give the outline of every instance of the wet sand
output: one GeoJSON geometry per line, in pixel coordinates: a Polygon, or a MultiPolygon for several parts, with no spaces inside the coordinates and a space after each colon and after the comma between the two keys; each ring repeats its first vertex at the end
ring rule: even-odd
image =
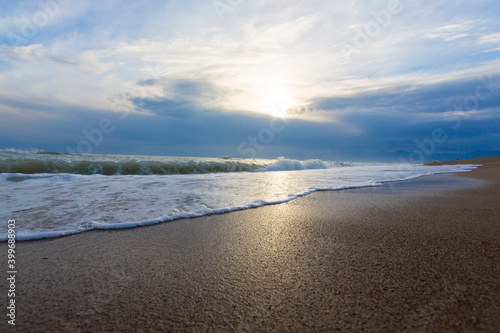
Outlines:
{"type": "MultiPolygon", "coordinates": [[[[382,187],[314,193],[287,203],[230,213],[176,221],[148,227],[114,231],[95,231],[56,239],[18,243],[16,299],[17,309],[16,330],[34,332],[160,331],[213,332],[236,331],[374,331],[387,332],[500,331],[500,157],[458,162],[485,165],[469,173],[423,177],[412,181],[386,184],[382,187]]],[[[7,319],[3,313],[0,330],[7,329],[7,319]]],[[[4,242],[0,249],[4,254],[8,250],[4,242]]]]}

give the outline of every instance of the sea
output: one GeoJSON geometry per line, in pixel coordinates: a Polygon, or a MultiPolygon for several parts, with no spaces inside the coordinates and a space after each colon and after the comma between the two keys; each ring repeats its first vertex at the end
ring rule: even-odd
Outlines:
{"type": "Polygon", "coordinates": [[[94,230],[130,228],[166,222],[179,219],[227,212],[286,202],[316,191],[334,191],[362,187],[379,186],[386,182],[402,181],[433,174],[464,172],[474,169],[477,165],[428,166],[419,164],[357,163],[340,161],[298,160],[281,157],[274,159],[245,159],[226,156],[214,158],[93,154],[63,154],[54,152],[0,149],[0,240],[6,241],[8,233],[8,220],[16,220],[16,240],[30,240],[57,237],[94,230]]]}

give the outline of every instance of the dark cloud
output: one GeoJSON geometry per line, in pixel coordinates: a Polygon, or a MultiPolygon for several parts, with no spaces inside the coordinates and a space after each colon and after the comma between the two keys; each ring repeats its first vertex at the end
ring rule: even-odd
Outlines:
{"type": "Polygon", "coordinates": [[[204,99],[218,93],[219,88],[206,80],[178,80],[165,81],[155,80],[146,84],[161,86],[169,97],[146,98],[133,96],[130,100],[140,112],[129,113],[123,120],[119,113],[107,110],[93,110],[64,105],[55,106],[46,101],[35,101],[12,97],[0,97],[0,104],[18,110],[10,113],[4,111],[0,125],[0,145],[7,148],[34,148],[66,152],[66,146],[75,148],[81,140],[88,140],[84,133],[94,130],[105,117],[111,120],[115,130],[104,135],[101,143],[92,147],[94,153],[148,154],[162,155],[251,157],[238,150],[241,144],[252,148],[251,141],[256,139],[260,149],[255,149],[258,157],[320,158],[333,160],[388,161],[408,160],[413,156],[423,157],[428,161],[494,155],[500,155],[500,113],[497,90],[487,99],[481,100],[476,112],[444,118],[439,112],[447,111],[453,103],[463,101],[469,96],[473,96],[480,81],[472,80],[452,83],[398,88],[363,94],[342,99],[324,99],[316,101],[314,107],[306,107],[296,112],[304,114],[313,113],[317,107],[329,111],[336,121],[315,122],[297,119],[277,120],[284,127],[279,131],[273,131],[272,140],[264,143],[258,136],[272,128],[272,118],[262,114],[224,111],[203,106],[204,99]],[[441,131],[446,139],[439,142],[429,143],[435,130],[441,131]]]}
{"type": "Polygon", "coordinates": [[[176,99],[156,98],[149,99],[143,98],[131,98],[131,101],[136,108],[143,111],[159,115],[172,117],[175,118],[185,118],[193,116],[197,109],[197,106],[191,101],[180,98],[176,99]]]}
{"type": "Polygon", "coordinates": [[[158,80],[154,79],[150,79],[146,80],[142,80],[137,82],[138,85],[141,86],[153,86],[158,84],[159,82],[158,80]]]}
{"type": "Polygon", "coordinates": [[[183,96],[196,98],[210,96],[214,97],[218,95],[222,92],[221,89],[217,88],[214,84],[207,80],[200,81],[200,80],[181,79],[172,82],[164,88],[168,91],[183,96]]]}
{"type": "Polygon", "coordinates": [[[0,95],[0,106],[8,106],[20,110],[20,113],[24,113],[22,110],[26,110],[24,112],[49,112],[55,108],[47,101],[34,100],[30,100],[20,97],[8,96],[4,96],[0,95]]]}
{"type": "Polygon", "coordinates": [[[420,85],[407,85],[360,93],[346,97],[334,97],[317,99],[311,103],[311,108],[341,112],[361,111],[366,112],[397,110],[406,113],[436,113],[462,109],[466,111],[474,111],[500,107],[500,74],[466,80],[420,85]]]}
{"type": "Polygon", "coordinates": [[[50,60],[59,64],[62,65],[77,66],[81,64],[81,62],[74,59],[67,58],[63,57],[54,56],[50,56],[49,58],[50,60]]]}
{"type": "Polygon", "coordinates": [[[209,78],[201,77],[203,78],[191,79],[182,78],[176,79],[154,79],[139,81],[137,84],[146,88],[154,86],[162,89],[164,96],[156,97],[133,97],[129,98],[133,105],[140,110],[155,114],[177,118],[185,118],[195,116],[195,114],[204,114],[214,112],[206,105],[213,105],[219,100],[227,95],[227,92],[211,82],[209,78]]]}

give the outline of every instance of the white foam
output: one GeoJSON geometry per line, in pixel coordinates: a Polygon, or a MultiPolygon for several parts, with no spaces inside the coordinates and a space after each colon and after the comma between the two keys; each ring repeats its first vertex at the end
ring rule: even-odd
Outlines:
{"type": "Polygon", "coordinates": [[[11,148],[3,148],[5,149],[0,149],[0,152],[5,152],[21,154],[35,154],[40,150],[35,149],[27,150],[22,150],[11,148]]]}
{"type": "Polygon", "coordinates": [[[281,157],[274,162],[270,164],[266,167],[258,171],[289,171],[296,170],[319,169],[327,169],[333,167],[340,166],[340,163],[331,162],[327,162],[317,159],[301,161],[292,159],[288,159],[281,157]]]}
{"type": "MultiPolygon", "coordinates": [[[[380,185],[384,182],[410,179],[425,175],[454,172],[464,172],[477,167],[473,165],[434,166],[389,164],[334,167],[336,163],[329,163],[317,160],[301,161],[279,159],[274,165],[275,170],[285,167],[287,171],[176,175],[164,176],[157,175],[143,176],[136,175],[126,176],[74,175],[70,174],[40,174],[36,175],[2,174],[0,178],[0,196],[2,200],[0,220],[16,219],[17,240],[57,237],[97,229],[111,229],[128,228],[178,219],[226,212],[286,202],[318,190],[333,190],[380,185]],[[17,181],[8,180],[9,177],[26,177],[17,181]]],[[[6,223],[0,226],[0,240],[7,239],[6,223]]]]}

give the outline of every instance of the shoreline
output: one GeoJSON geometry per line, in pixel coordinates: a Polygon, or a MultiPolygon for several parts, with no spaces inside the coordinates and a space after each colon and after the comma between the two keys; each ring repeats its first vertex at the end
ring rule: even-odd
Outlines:
{"type": "MultiPolygon", "coordinates": [[[[264,206],[282,204],[316,192],[331,191],[339,191],[382,186],[389,183],[392,189],[392,183],[402,182],[426,176],[421,175],[408,179],[379,181],[377,185],[354,185],[328,189],[311,189],[305,193],[290,195],[287,199],[282,199],[272,202],[265,202],[258,204],[250,204],[226,208],[216,209],[214,211],[205,213],[194,213],[188,212],[179,216],[174,217],[163,220],[160,218],[156,218],[118,223],[104,224],[93,224],[90,228],[82,229],[77,226],[73,229],[40,231],[36,233],[23,233],[19,230],[16,234],[16,242],[36,241],[71,236],[82,233],[110,230],[114,230],[131,229],[139,227],[147,227],[158,224],[165,223],[169,223],[180,220],[187,219],[191,219],[205,216],[225,214],[248,209],[258,208],[264,206]]],[[[0,244],[7,241],[7,234],[0,236],[0,244]]],[[[431,175],[441,175],[452,174],[453,172],[449,171],[444,173],[436,173],[431,175]]],[[[17,216],[17,218],[22,220],[22,216],[17,216]]]]}
{"type": "MultiPolygon", "coordinates": [[[[70,332],[79,330],[200,331],[310,331],[355,330],[388,331],[481,330],[494,332],[500,328],[499,266],[500,212],[498,205],[500,194],[500,158],[492,158],[479,163],[470,160],[458,162],[485,165],[470,172],[448,175],[425,176],[412,180],[368,188],[316,192],[285,203],[226,213],[179,220],[140,228],[86,232],[65,237],[17,243],[19,267],[17,330],[53,330],[70,332]]],[[[5,318],[0,324],[0,329],[7,327],[5,318]]],[[[4,242],[0,247],[6,251],[4,242]]]]}

